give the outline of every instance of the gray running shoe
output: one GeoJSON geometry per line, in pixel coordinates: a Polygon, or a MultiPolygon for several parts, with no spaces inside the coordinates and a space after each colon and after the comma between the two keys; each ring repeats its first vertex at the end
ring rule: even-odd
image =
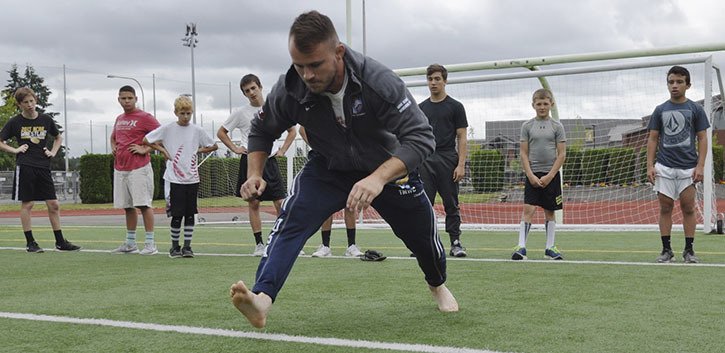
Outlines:
{"type": "Polygon", "coordinates": [[[136,244],[130,245],[127,243],[123,243],[122,245],[115,249],[110,251],[113,254],[133,254],[140,253],[136,244]]]}
{"type": "Polygon", "coordinates": [[[466,257],[467,255],[466,249],[459,244],[452,246],[450,251],[449,254],[454,257],[466,257]]]}
{"type": "Polygon", "coordinates": [[[683,251],[683,259],[685,263],[699,263],[700,259],[699,258],[695,256],[694,250],[690,249],[683,251]]]}
{"type": "Polygon", "coordinates": [[[144,247],[140,252],[141,255],[154,255],[158,253],[157,247],[156,247],[154,242],[147,242],[149,243],[145,243],[144,247]]]}
{"type": "Polygon", "coordinates": [[[674,254],[672,250],[670,249],[663,249],[661,253],[657,258],[656,261],[659,263],[665,263],[674,262],[675,260],[674,254]]]}

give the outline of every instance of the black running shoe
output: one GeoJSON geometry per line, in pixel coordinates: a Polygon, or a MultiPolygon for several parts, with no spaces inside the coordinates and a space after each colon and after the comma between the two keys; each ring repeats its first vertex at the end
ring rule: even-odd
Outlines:
{"type": "Polygon", "coordinates": [[[194,254],[191,248],[192,247],[183,247],[181,250],[181,256],[185,258],[193,258],[194,256],[194,254]]]}
{"type": "Polygon", "coordinates": [[[32,253],[42,253],[45,251],[36,244],[38,243],[33,241],[32,243],[27,244],[26,249],[27,252],[32,253]]]}
{"type": "Polygon", "coordinates": [[[67,240],[63,240],[62,244],[57,242],[55,246],[58,251],[77,251],[81,249],[81,247],[73,244],[67,240]]]}
{"type": "Polygon", "coordinates": [[[169,251],[169,257],[172,258],[178,258],[182,257],[181,247],[172,247],[169,251]]]}

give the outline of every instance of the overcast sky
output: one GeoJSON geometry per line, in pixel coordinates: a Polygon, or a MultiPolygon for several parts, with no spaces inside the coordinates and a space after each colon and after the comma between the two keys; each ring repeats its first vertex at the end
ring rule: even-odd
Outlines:
{"type": "MultiPolygon", "coordinates": [[[[258,73],[267,92],[290,64],[287,48],[287,33],[294,18],[303,11],[315,9],[331,17],[342,40],[346,41],[346,0],[195,1],[177,0],[79,1],[35,0],[26,4],[5,4],[0,13],[0,23],[6,31],[0,44],[0,77],[4,86],[11,63],[33,65],[53,91],[51,110],[64,112],[62,65],[66,66],[68,137],[72,155],[76,156],[90,150],[90,120],[97,128],[93,129],[94,153],[104,153],[105,126],[111,125],[121,109],[116,101],[118,86],[135,83],[129,80],[105,78],[109,74],[136,78],[143,86],[146,110],[153,113],[153,95],[155,82],[157,118],[163,123],[172,120],[172,100],[181,93],[191,93],[191,49],[182,45],[186,22],[197,22],[199,44],[194,51],[197,103],[197,122],[216,129],[229,113],[229,86],[231,82],[231,106],[238,107],[242,102],[237,81],[248,72],[258,73]]],[[[725,42],[725,2],[712,0],[508,1],[478,0],[366,0],[366,53],[394,69],[425,66],[434,62],[449,64],[595,52],[655,48],[725,42]]],[[[352,48],[363,50],[362,0],[352,0],[352,48]]],[[[715,63],[725,68],[725,52],[714,53],[715,63]]],[[[664,86],[662,100],[667,99],[664,86]]],[[[62,115],[58,123],[65,125],[62,115]]]]}

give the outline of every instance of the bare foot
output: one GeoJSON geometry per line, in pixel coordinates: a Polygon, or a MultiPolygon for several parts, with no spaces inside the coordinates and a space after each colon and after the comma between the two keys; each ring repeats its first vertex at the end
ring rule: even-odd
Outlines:
{"type": "Polygon", "coordinates": [[[444,312],[458,312],[459,310],[458,304],[455,298],[445,285],[446,284],[441,285],[436,287],[429,286],[430,291],[438,306],[439,311],[444,312]]]}
{"type": "Polygon", "coordinates": [[[250,291],[242,281],[239,281],[230,287],[230,294],[233,304],[247,319],[255,328],[264,328],[266,322],[267,314],[272,304],[272,301],[270,297],[264,293],[256,294],[250,291]]]}

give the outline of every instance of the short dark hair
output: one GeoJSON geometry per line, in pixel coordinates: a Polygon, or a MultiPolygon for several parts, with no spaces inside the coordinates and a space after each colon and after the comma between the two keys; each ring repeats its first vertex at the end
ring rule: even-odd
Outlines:
{"type": "Polygon", "coordinates": [[[668,78],[670,74],[677,74],[675,75],[685,76],[685,81],[687,85],[690,85],[690,72],[685,68],[681,66],[674,66],[667,72],[667,76],[668,78]]]}
{"type": "Polygon", "coordinates": [[[437,72],[440,72],[443,79],[443,80],[447,80],[447,69],[442,65],[435,63],[437,64],[432,64],[427,67],[426,73],[426,77],[428,77],[437,72]]]}
{"type": "Polygon", "coordinates": [[[123,92],[129,92],[136,96],[136,94],[135,90],[132,86],[126,85],[124,86],[122,86],[119,90],[119,95],[123,92]]]}
{"type": "Polygon", "coordinates": [[[240,82],[240,89],[243,90],[243,86],[247,85],[251,83],[256,83],[259,88],[262,88],[261,82],[257,76],[253,74],[248,74],[244,76],[243,76],[240,82]]]}
{"type": "Polygon", "coordinates": [[[331,20],[328,16],[322,14],[314,10],[299,15],[294,21],[290,29],[289,38],[294,40],[294,44],[296,49],[303,53],[308,53],[312,51],[316,45],[328,41],[335,45],[340,41],[334,26],[331,20]]]}

